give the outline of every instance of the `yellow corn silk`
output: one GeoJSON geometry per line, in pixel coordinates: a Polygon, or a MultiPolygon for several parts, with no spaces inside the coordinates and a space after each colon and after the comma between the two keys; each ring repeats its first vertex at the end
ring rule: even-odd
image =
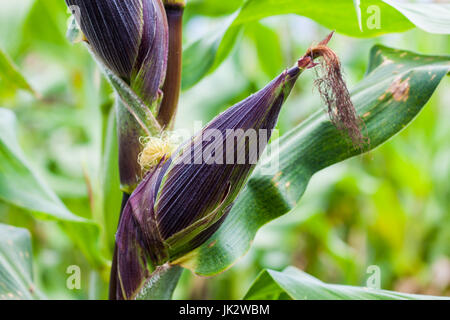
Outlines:
{"type": "Polygon", "coordinates": [[[147,172],[151,170],[157,166],[163,158],[169,159],[174,151],[176,150],[177,146],[173,140],[167,133],[159,137],[143,137],[139,140],[143,146],[143,151],[139,154],[138,161],[142,169],[143,173],[147,172]]]}

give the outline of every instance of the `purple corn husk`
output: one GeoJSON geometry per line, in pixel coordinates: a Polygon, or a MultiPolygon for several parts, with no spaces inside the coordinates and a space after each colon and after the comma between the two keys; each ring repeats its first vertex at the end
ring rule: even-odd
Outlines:
{"type": "Polygon", "coordinates": [[[244,186],[256,163],[267,144],[277,121],[280,110],[303,68],[297,66],[284,72],[260,91],[227,110],[213,120],[197,134],[179,147],[172,157],[163,160],[153,171],[149,172],[142,182],[131,196],[124,210],[116,238],[118,249],[118,270],[121,288],[117,298],[133,299],[146,279],[157,266],[180,258],[204,243],[220,226],[225,219],[237,196],[244,186]],[[233,138],[234,144],[228,146],[229,138],[240,128],[244,133],[250,130],[267,133],[259,136],[252,142],[244,134],[233,138]],[[227,163],[228,155],[235,163],[227,163]],[[257,143],[258,148],[252,148],[251,143],[257,143]],[[200,154],[200,146],[207,151],[200,154]],[[220,160],[211,162],[212,156],[220,160]],[[223,153],[209,151],[223,150],[223,153]],[[199,153],[202,157],[199,162],[199,153]]]}
{"type": "Polygon", "coordinates": [[[157,103],[161,96],[161,90],[166,75],[168,51],[168,28],[166,14],[161,0],[88,0],[66,0],[67,5],[71,8],[80,27],[91,49],[102,63],[131,86],[136,93],[149,107],[157,108],[157,103]]]}

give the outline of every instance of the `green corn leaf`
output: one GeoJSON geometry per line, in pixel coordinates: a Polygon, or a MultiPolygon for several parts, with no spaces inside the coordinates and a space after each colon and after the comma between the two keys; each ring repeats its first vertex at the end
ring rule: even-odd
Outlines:
{"type": "Polygon", "coordinates": [[[192,43],[183,51],[182,74],[182,90],[189,89],[202,79],[205,76],[216,69],[228,56],[231,52],[235,44],[242,29],[242,25],[232,27],[232,21],[224,24],[225,28],[217,34],[213,35],[208,35],[192,43]]]}
{"type": "Polygon", "coordinates": [[[294,14],[307,17],[330,29],[349,36],[366,38],[373,37],[388,33],[406,31],[414,27],[412,23],[394,8],[380,0],[374,0],[362,1],[356,11],[354,1],[348,0],[333,1],[325,0],[312,1],[308,0],[248,0],[235,15],[232,22],[224,25],[224,29],[214,37],[208,37],[193,43],[185,49],[184,54],[182,89],[188,89],[198,82],[205,76],[217,69],[228,56],[232,50],[240,32],[244,26],[267,17],[279,15],[294,14]]]}
{"type": "Polygon", "coordinates": [[[337,300],[400,300],[447,299],[444,297],[440,297],[410,294],[406,294],[384,290],[350,286],[330,284],[325,283],[313,277],[294,267],[289,267],[281,272],[270,270],[266,270],[262,271],[245,295],[244,299],[249,300],[261,299],[262,300],[337,300]]]}
{"type": "Polygon", "coordinates": [[[285,66],[281,41],[278,33],[271,28],[259,23],[255,23],[250,25],[246,28],[246,32],[255,44],[258,56],[259,63],[263,72],[271,79],[275,77],[282,72],[285,66]]]}
{"type": "Polygon", "coordinates": [[[119,217],[122,194],[120,190],[118,155],[117,125],[114,108],[111,108],[109,115],[107,125],[104,150],[103,155],[103,165],[102,184],[103,192],[105,237],[107,245],[111,253],[113,252],[115,243],[115,235],[117,228],[119,217]]]}
{"type": "Polygon", "coordinates": [[[36,50],[47,53],[56,59],[64,59],[64,55],[62,55],[63,49],[68,48],[69,44],[66,40],[64,27],[67,23],[67,8],[65,5],[64,1],[54,0],[35,0],[29,12],[22,28],[22,32],[20,37],[22,48],[29,48],[31,45],[36,50]],[[44,19],[47,23],[41,23],[44,19]]]}
{"type": "Polygon", "coordinates": [[[390,5],[399,11],[413,23],[418,27],[430,33],[443,34],[450,34],[450,3],[408,3],[390,0],[382,0],[386,3],[390,5]]]}
{"type": "Polygon", "coordinates": [[[37,95],[35,91],[20,72],[13,62],[6,54],[3,50],[0,49],[0,78],[2,78],[10,84],[19,89],[25,90],[31,92],[32,94],[37,95]]]}
{"type": "Polygon", "coordinates": [[[30,236],[28,230],[0,224],[0,300],[19,300],[26,299],[28,300],[45,298],[43,294],[37,289],[33,281],[32,258],[32,254],[30,236]]]}
{"type": "Polygon", "coordinates": [[[91,221],[75,215],[67,209],[63,203],[41,178],[35,173],[28,163],[19,145],[16,133],[16,118],[13,112],[0,107],[0,200],[32,212],[34,217],[44,220],[51,220],[61,222],[62,227],[64,228],[94,266],[102,267],[105,263],[100,255],[99,244],[99,229],[98,225],[91,221]]]}
{"type": "Polygon", "coordinates": [[[135,300],[170,300],[176,287],[183,270],[183,268],[176,266],[171,266],[165,265],[160,267],[159,267],[153,272],[151,276],[146,282],[143,287],[140,291],[135,300]]]}
{"type": "Polygon", "coordinates": [[[355,13],[354,2],[350,0],[333,1],[321,0],[316,1],[298,0],[249,0],[243,7],[239,15],[233,23],[237,25],[271,16],[289,14],[296,14],[310,18],[329,29],[335,30],[340,33],[355,37],[371,37],[393,32],[400,32],[405,31],[414,27],[401,13],[379,0],[375,0],[361,1],[360,6],[363,31],[360,31],[357,14],[355,13]],[[374,27],[368,26],[369,18],[378,11],[382,20],[379,26],[374,27]],[[375,9],[375,6],[377,11],[370,9],[375,9]]]}
{"type": "Polygon", "coordinates": [[[225,1],[209,0],[189,0],[186,4],[186,8],[187,12],[193,15],[200,15],[214,17],[226,15],[232,13],[242,6],[245,1],[243,0],[229,0],[225,1]]]}
{"type": "MultiPolygon", "coordinates": [[[[228,268],[250,248],[251,242],[260,227],[293,209],[303,194],[312,175],[320,170],[361,153],[361,149],[355,149],[332,124],[326,114],[319,110],[316,114],[279,139],[278,153],[272,144],[249,180],[247,185],[236,201],[229,215],[219,230],[206,243],[178,262],[200,275],[209,276],[222,272],[228,268]],[[264,168],[278,158],[279,165],[275,175],[267,175],[264,168]]],[[[359,115],[364,119],[371,149],[385,142],[404,128],[419,114],[443,78],[450,71],[450,57],[426,56],[376,45],[371,52],[367,76],[352,90],[352,99],[359,115]]]]}
{"type": "Polygon", "coordinates": [[[19,36],[23,27],[25,21],[35,0],[18,0],[14,1],[0,1],[0,43],[3,49],[13,55],[17,54],[21,45],[22,38],[19,36]]]}

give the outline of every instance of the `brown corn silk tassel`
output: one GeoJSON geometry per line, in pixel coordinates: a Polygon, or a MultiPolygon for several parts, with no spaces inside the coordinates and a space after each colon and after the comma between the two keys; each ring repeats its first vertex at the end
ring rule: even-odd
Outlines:
{"type": "Polygon", "coordinates": [[[364,136],[361,129],[364,125],[363,120],[359,117],[351,100],[350,95],[342,74],[340,61],[335,52],[330,49],[327,45],[334,33],[333,31],[328,37],[317,45],[310,47],[305,55],[298,63],[307,64],[309,59],[308,68],[319,66],[316,72],[317,77],[315,84],[323,101],[325,102],[330,119],[336,128],[347,133],[354,146],[363,149],[364,145],[369,142],[369,138],[364,136]],[[321,62],[317,64],[312,61],[321,57],[321,62]]]}

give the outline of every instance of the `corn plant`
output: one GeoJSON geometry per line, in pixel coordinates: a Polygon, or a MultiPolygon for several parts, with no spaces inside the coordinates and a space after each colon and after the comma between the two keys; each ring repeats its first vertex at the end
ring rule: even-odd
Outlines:
{"type": "MultiPolygon", "coordinates": [[[[333,48],[334,32],[361,37],[368,37],[420,27],[430,32],[449,33],[449,22],[440,18],[435,7],[424,6],[422,17],[412,16],[413,7],[390,1],[370,1],[382,11],[385,21],[383,27],[363,30],[362,23],[368,4],[343,0],[332,4],[325,1],[273,1],[265,0],[231,1],[218,10],[234,14],[219,37],[201,38],[183,49],[183,17],[187,3],[183,0],[65,0],[71,15],[67,36],[76,51],[83,44],[102,73],[99,90],[112,90],[103,105],[102,191],[90,190],[91,200],[99,193],[99,207],[92,206],[92,212],[102,212],[99,219],[82,217],[73,214],[32,168],[21,149],[16,133],[16,118],[12,110],[0,109],[0,198],[5,202],[36,213],[39,218],[57,221],[91,265],[109,284],[109,300],[170,299],[184,269],[202,276],[214,276],[228,269],[249,250],[258,230],[267,223],[286,214],[296,207],[314,174],[334,164],[370,152],[397,134],[417,117],[450,69],[450,58],[446,56],[431,56],[379,45],[371,47],[366,75],[356,86],[348,89],[345,79],[345,66],[333,48]],[[283,71],[266,85],[218,115],[193,136],[176,140],[175,124],[181,91],[192,87],[226,61],[246,25],[269,16],[288,13],[306,16],[331,29],[326,37],[317,39],[283,71]],[[308,72],[314,78],[315,94],[321,97],[324,107],[280,137],[273,137],[280,113],[299,79],[308,72]],[[356,16],[351,20],[346,16],[349,11],[356,16]],[[335,9],[336,15],[327,14],[335,9]]],[[[243,299],[421,299],[430,297],[357,287],[326,284],[293,267],[281,271],[263,270],[247,292],[243,299]]],[[[0,298],[43,298],[44,294],[32,281],[30,235],[22,229],[0,224],[0,298]]],[[[5,53],[0,52],[0,72],[19,89],[29,91],[37,99],[43,99],[5,53]]],[[[208,1],[193,1],[192,8],[206,6],[208,1]]]]}

